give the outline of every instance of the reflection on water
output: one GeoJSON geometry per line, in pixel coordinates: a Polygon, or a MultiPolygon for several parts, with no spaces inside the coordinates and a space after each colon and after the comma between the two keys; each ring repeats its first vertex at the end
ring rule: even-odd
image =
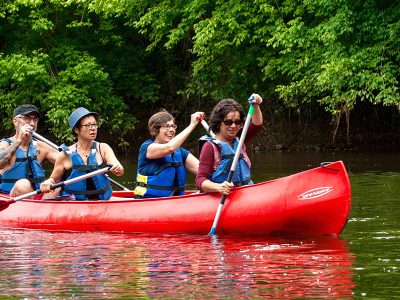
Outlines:
{"type": "MultiPolygon", "coordinates": [[[[0,274],[0,295],[19,298],[80,298],[92,299],[107,298],[224,298],[337,298],[341,299],[360,298],[386,299],[400,297],[399,279],[400,271],[400,227],[399,223],[400,201],[400,166],[397,154],[313,153],[252,153],[252,177],[257,182],[288,175],[318,166],[323,161],[343,160],[349,172],[352,194],[352,206],[349,221],[340,238],[316,237],[251,237],[219,236],[216,240],[205,236],[123,235],[72,233],[49,233],[38,231],[0,231],[0,243],[2,251],[0,274]]],[[[124,162],[126,174],[117,180],[132,188],[136,159],[124,162]]]]}
{"type": "Polygon", "coordinates": [[[0,240],[3,251],[0,275],[0,294],[4,296],[24,297],[99,298],[133,297],[180,298],[261,298],[301,297],[310,298],[350,298],[354,287],[352,279],[352,257],[343,239],[330,237],[278,238],[231,236],[210,238],[206,236],[134,235],[119,235],[84,233],[49,233],[37,231],[14,231],[0,231],[0,240]]]}

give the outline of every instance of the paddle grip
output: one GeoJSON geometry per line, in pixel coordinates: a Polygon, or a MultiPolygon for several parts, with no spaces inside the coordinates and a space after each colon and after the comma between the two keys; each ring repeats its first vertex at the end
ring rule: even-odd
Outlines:
{"type": "Polygon", "coordinates": [[[57,183],[50,186],[50,189],[53,190],[57,188],[65,186],[65,183],[63,182],[59,182],[61,183],[57,183]]]}
{"type": "Polygon", "coordinates": [[[220,204],[222,204],[223,205],[226,199],[226,195],[222,195],[220,202],[220,204]]]}
{"type": "MultiPolygon", "coordinates": [[[[253,115],[254,114],[255,104],[250,104],[249,112],[248,113],[249,115],[253,115]]],[[[253,100],[254,100],[254,98],[252,95],[248,100],[249,102],[253,100]]]]}

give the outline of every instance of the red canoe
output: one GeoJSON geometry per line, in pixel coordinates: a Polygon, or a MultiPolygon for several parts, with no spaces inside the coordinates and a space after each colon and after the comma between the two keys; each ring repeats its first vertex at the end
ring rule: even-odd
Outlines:
{"type": "MultiPolygon", "coordinates": [[[[347,222],[350,210],[351,193],[348,175],[342,161],[332,163],[324,164],[319,167],[289,176],[249,186],[235,188],[226,199],[216,232],[220,234],[238,233],[243,234],[314,234],[339,235],[347,222]]],[[[189,193],[185,196],[140,200],[131,199],[133,193],[120,191],[122,192],[113,192],[116,200],[104,201],[64,201],[24,199],[11,204],[0,212],[0,227],[63,231],[143,232],[160,233],[173,233],[206,234],[210,231],[221,198],[221,194],[211,194],[189,193]]],[[[0,198],[1,202],[8,198],[0,198]]]]}

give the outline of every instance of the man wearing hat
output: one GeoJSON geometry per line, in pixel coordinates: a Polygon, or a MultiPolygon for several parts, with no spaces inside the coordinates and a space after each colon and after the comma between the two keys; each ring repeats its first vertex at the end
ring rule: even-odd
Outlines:
{"type": "Polygon", "coordinates": [[[19,105],[14,111],[12,121],[15,128],[15,134],[8,138],[4,138],[0,140],[0,173],[1,177],[0,184],[0,193],[8,194],[12,197],[28,193],[40,188],[40,183],[44,181],[45,175],[42,165],[43,161],[46,160],[54,164],[57,156],[58,152],[45,143],[40,141],[32,140],[31,136],[31,132],[36,130],[40,116],[36,106],[31,104],[19,105]]]}
{"type": "MultiPolygon", "coordinates": [[[[78,107],[70,116],[68,121],[73,135],[77,138],[77,142],[69,147],[63,147],[64,151],[59,153],[52,173],[48,179],[41,184],[41,190],[44,192],[50,192],[50,186],[57,183],[66,178],[68,180],[98,169],[102,168],[111,163],[110,171],[117,176],[122,176],[124,172],[124,168],[116,157],[112,149],[108,144],[95,141],[97,136],[98,122],[98,113],[90,111],[82,107],[78,107]]],[[[103,174],[99,174],[90,178],[69,185],[64,187],[60,194],[63,196],[73,196],[78,200],[86,200],[90,199],[103,200],[109,200],[111,196],[112,191],[108,177],[103,174]]]]}

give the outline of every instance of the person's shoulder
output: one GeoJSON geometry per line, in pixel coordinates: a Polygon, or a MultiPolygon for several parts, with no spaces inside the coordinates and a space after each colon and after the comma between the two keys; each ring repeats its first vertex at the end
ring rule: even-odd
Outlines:
{"type": "Polygon", "coordinates": [[[14,137],[10,136],[12,137],[6,137],[0,138],[0,143],[4,143],[11,144],[14,142],[14,137]]]}
{"type": "Polygon", "coordinates": [[[142,143],[142,146],[145,146],[150,144],[155,143],[152,139],[149,139],[145,141],[142,143]]]}
{"type": "Polygon", "coordinates": [[[63,162],[63,161],[70,160],[71,160],[71,158],[68,152],[64,151],[61,151],[57,153],[56,159],[63,162]]]}
{"type": "Polygon", "coordinates": [[[217,149],[218,141],[216,140],[210,140],[206,142],[202,145],[201,152],[203,154],[209,154],[214,153],[216,147],[217,149]]]}
{"type": "Polygon", "coordinates": [[[7,147],[13,143],[14,142],[10,139],[12,138],[3,138],[1,139],[0,140],[0,149],[3,149],[7,147]]]}
{"type": "Polygon", "coordinates": [[[51,146],[46,143],[42,141],[36,140],[35,139],[33,143],[37,146],[37,148],[42,150],[43,149],[54,149],[51,146]]]}
{"type": "Polygon", "coordinates": [[[187,157],[189,155],[190,151],[181,146],[176,150],[179,151],[180,151],[182,155],[183,156],[187,157]]]}
{"type": "Polygon", "coordinates": [[[140,145],[138,156],[140,162],[141,161],[148,160],[147,155],[147,149],[154,141],[150,139],[142,143],[141,147],[140,145]]]}
{"type": "Polygon", "coordinates": [[[215,146],[214,145],[220,144],[218,143],[220,142],[214,139],[212,140],[208,140],[208,141],[204,143],[203,147],[205,147],[207,149],[211,149],[215,146]]]}
{"type": "Polygon", "coordinates": [[[140,150],[147,150],[148,146],[154,143],[155,142],[151,139],[149,139],[142,143],[141,147],[140,145],[140,150]]]}
{"type": "Polygon", "coordinates": [[[98,142],[96,141],[94,142],[97,148],[100,149],[104,147],[109,148],[110,148],[112,147],[108,144],[104,142],[98,142]]]}
{"type": "Polygon", "coordinates": [[[59,154],[60,158],[62,156],[68,158],[75,152],[76,152],[76,143],[69,146],[68,146],[65,144],[60,145],[61,151],[59,151],[60,155],[59,154]]]}
{"type": "Polygon", "coordinates": [[[95,142],[96,148],[96,149],[100,154],[101,156],[105,156],[113,153],[114,152],[110,145],[106,143],[102,142],[95,142]]]}
{"type": "MultiPolygon", "coordinates": [[[[53,152],[58,154],[59,152],[51,146],[46,143],[42,141],[35,141],[35,145],[34,145],[39,152],[37,153],[43,153],[48,154],[46,153],[51,153],[53,152]]],[[[61,152],[63,152],[62,150],[61,152]]]]}

